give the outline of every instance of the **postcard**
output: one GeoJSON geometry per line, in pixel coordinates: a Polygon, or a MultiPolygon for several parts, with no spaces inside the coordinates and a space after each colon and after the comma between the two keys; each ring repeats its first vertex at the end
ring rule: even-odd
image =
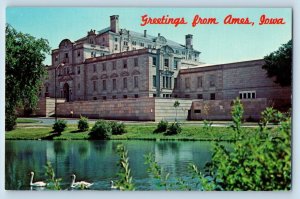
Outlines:
{"type": "Polygon", "coordinates": [[[73,7],[8,7],[6,11],[5,108],[5,190],[66,190],[147,191],[287,191],[292,189],[291,151],[292,71],[292,8],[133,8],[99,7],[93,8],[73,7]]]}

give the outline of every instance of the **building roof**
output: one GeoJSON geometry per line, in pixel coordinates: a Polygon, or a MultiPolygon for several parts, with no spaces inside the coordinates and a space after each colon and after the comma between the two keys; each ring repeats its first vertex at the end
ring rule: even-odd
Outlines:
{"type": "MultiPolygon", "coordinates": [[[[152,41],[158,37],[159,36],[154,36],[147,34],[146,38],[145,36],[144,38],[144,33],[134,32],[136,31],[129,30],[129,34],[134,37],[138,39],[144,40],[148,40],[150,42],[154,42],[152,41]]],[[[183,45],[174,41],[167,39],[166,40],[166,45],[167,45],[176,49],[179,49],[184,50],[186,48],[185,45],[183,45]]],[[[110,27],[107,27],[103,29],[99,31],[98,30],[98,35],[99,35],[103,34],[107,32],[111,32],[110,29],[110,27]]],[[[83,40],[87,39],[87,36],[81,38],[77,40],[75,41],[78,42],[79,42],[83,40]]],[[[200,51],[194,50],[195,52],[199,52],[200,51]]]]}

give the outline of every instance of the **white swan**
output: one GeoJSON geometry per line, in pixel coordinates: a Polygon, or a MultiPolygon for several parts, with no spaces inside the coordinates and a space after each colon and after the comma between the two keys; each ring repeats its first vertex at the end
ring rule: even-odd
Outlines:
{"type": "Polygon", "coordinates": [[[113,181],[111,179],[111,188],[112,190],[116,190],[117,188],[117,186],[115,186],[113,181]]]}
{"type": "Polygon", "coordinates": [[[85,189],[90,188],[93,184],[94,183],[84,182],[86,181],[75,182],[76,177],[75,174],[73,174],[71,175],[72,179],[71,186],[70,186],[71,188],[80,189],[85,189]]]}
{"type": "Polygon", "coordinates": [[[34,172],[30,172],[31,177],[30,182],[30,186],[35,187],[44,187],[48,185],[44,182],[42,181],[35,182],[33,183],[34,172]]]}

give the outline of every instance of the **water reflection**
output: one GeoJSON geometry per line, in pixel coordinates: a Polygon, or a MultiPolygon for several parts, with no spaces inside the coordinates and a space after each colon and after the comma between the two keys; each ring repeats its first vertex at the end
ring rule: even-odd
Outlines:
{"type": "Polygon", "coordinates": [[[144,155],[150,153],[154,153],[155,159],[165,171],[170,173],[172,177],[183,177],[188,175],[187,166],[192,162],[202,168],[206,162],[210,160],[212,153],[212,143],[208,142],[192,142],[156,141],[88,141],[84,140],[80,141],[6,141],[6,152],[5,183],[6,189],[15,190],[23,189],[30,190],[29,183],[30,178],[27,174],[31,171],[35,172],[35,181],[44,180],[44,166],[48,160],[51,162],[56,173],[56,176],[63,179],[62,183],[64,190],[70,186],[71,180],[70,175],[75,173],[78,181],[84,180],[95,183],[92,189],[103,190],[110,190],[110,180],[116,180],[117,166],[118,156],[116,151],[117,145],[124,144],[128,151],[133,178],[138,190],[147,190],[155,188],[151,184],[152,180],[147,173],[147,165],[144,164],[144,155]]]}

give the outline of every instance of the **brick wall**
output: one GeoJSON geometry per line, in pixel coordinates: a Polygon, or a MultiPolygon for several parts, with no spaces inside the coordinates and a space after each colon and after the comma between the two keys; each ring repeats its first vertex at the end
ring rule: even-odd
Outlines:
{"type": "Polygon", "coordinates": [[[128,120],[147,121],[151,121],[155,120],[155,98],[134,98],[132,99],[121,99],[102,101],[104,100],[82,101],[63,103],[57,105],[57,110],[58,116],[70,117],[71,109],[73,112],[75,117],[79,117],[80,115],[89,117],[90,118],[113,119],[120,120],[128,120]]]}
{"type": "MultiPolygon", "coordinates": [[[[202,101],[198,100],[200,101],[193,101],[192,107],[191,110],[191,119],[194,120],[231,120],[231,107],[233,100],[212,100],[202,101]]],[[[260,98],[256,99],[246,100],[241,100],[242,103],[244,108],[244,116],[243,118],[247,120],[251,119],[255,120],[259,120],[261,112],[267,107],[271,105],[269,101],[265,98],[260,98]]]]}

